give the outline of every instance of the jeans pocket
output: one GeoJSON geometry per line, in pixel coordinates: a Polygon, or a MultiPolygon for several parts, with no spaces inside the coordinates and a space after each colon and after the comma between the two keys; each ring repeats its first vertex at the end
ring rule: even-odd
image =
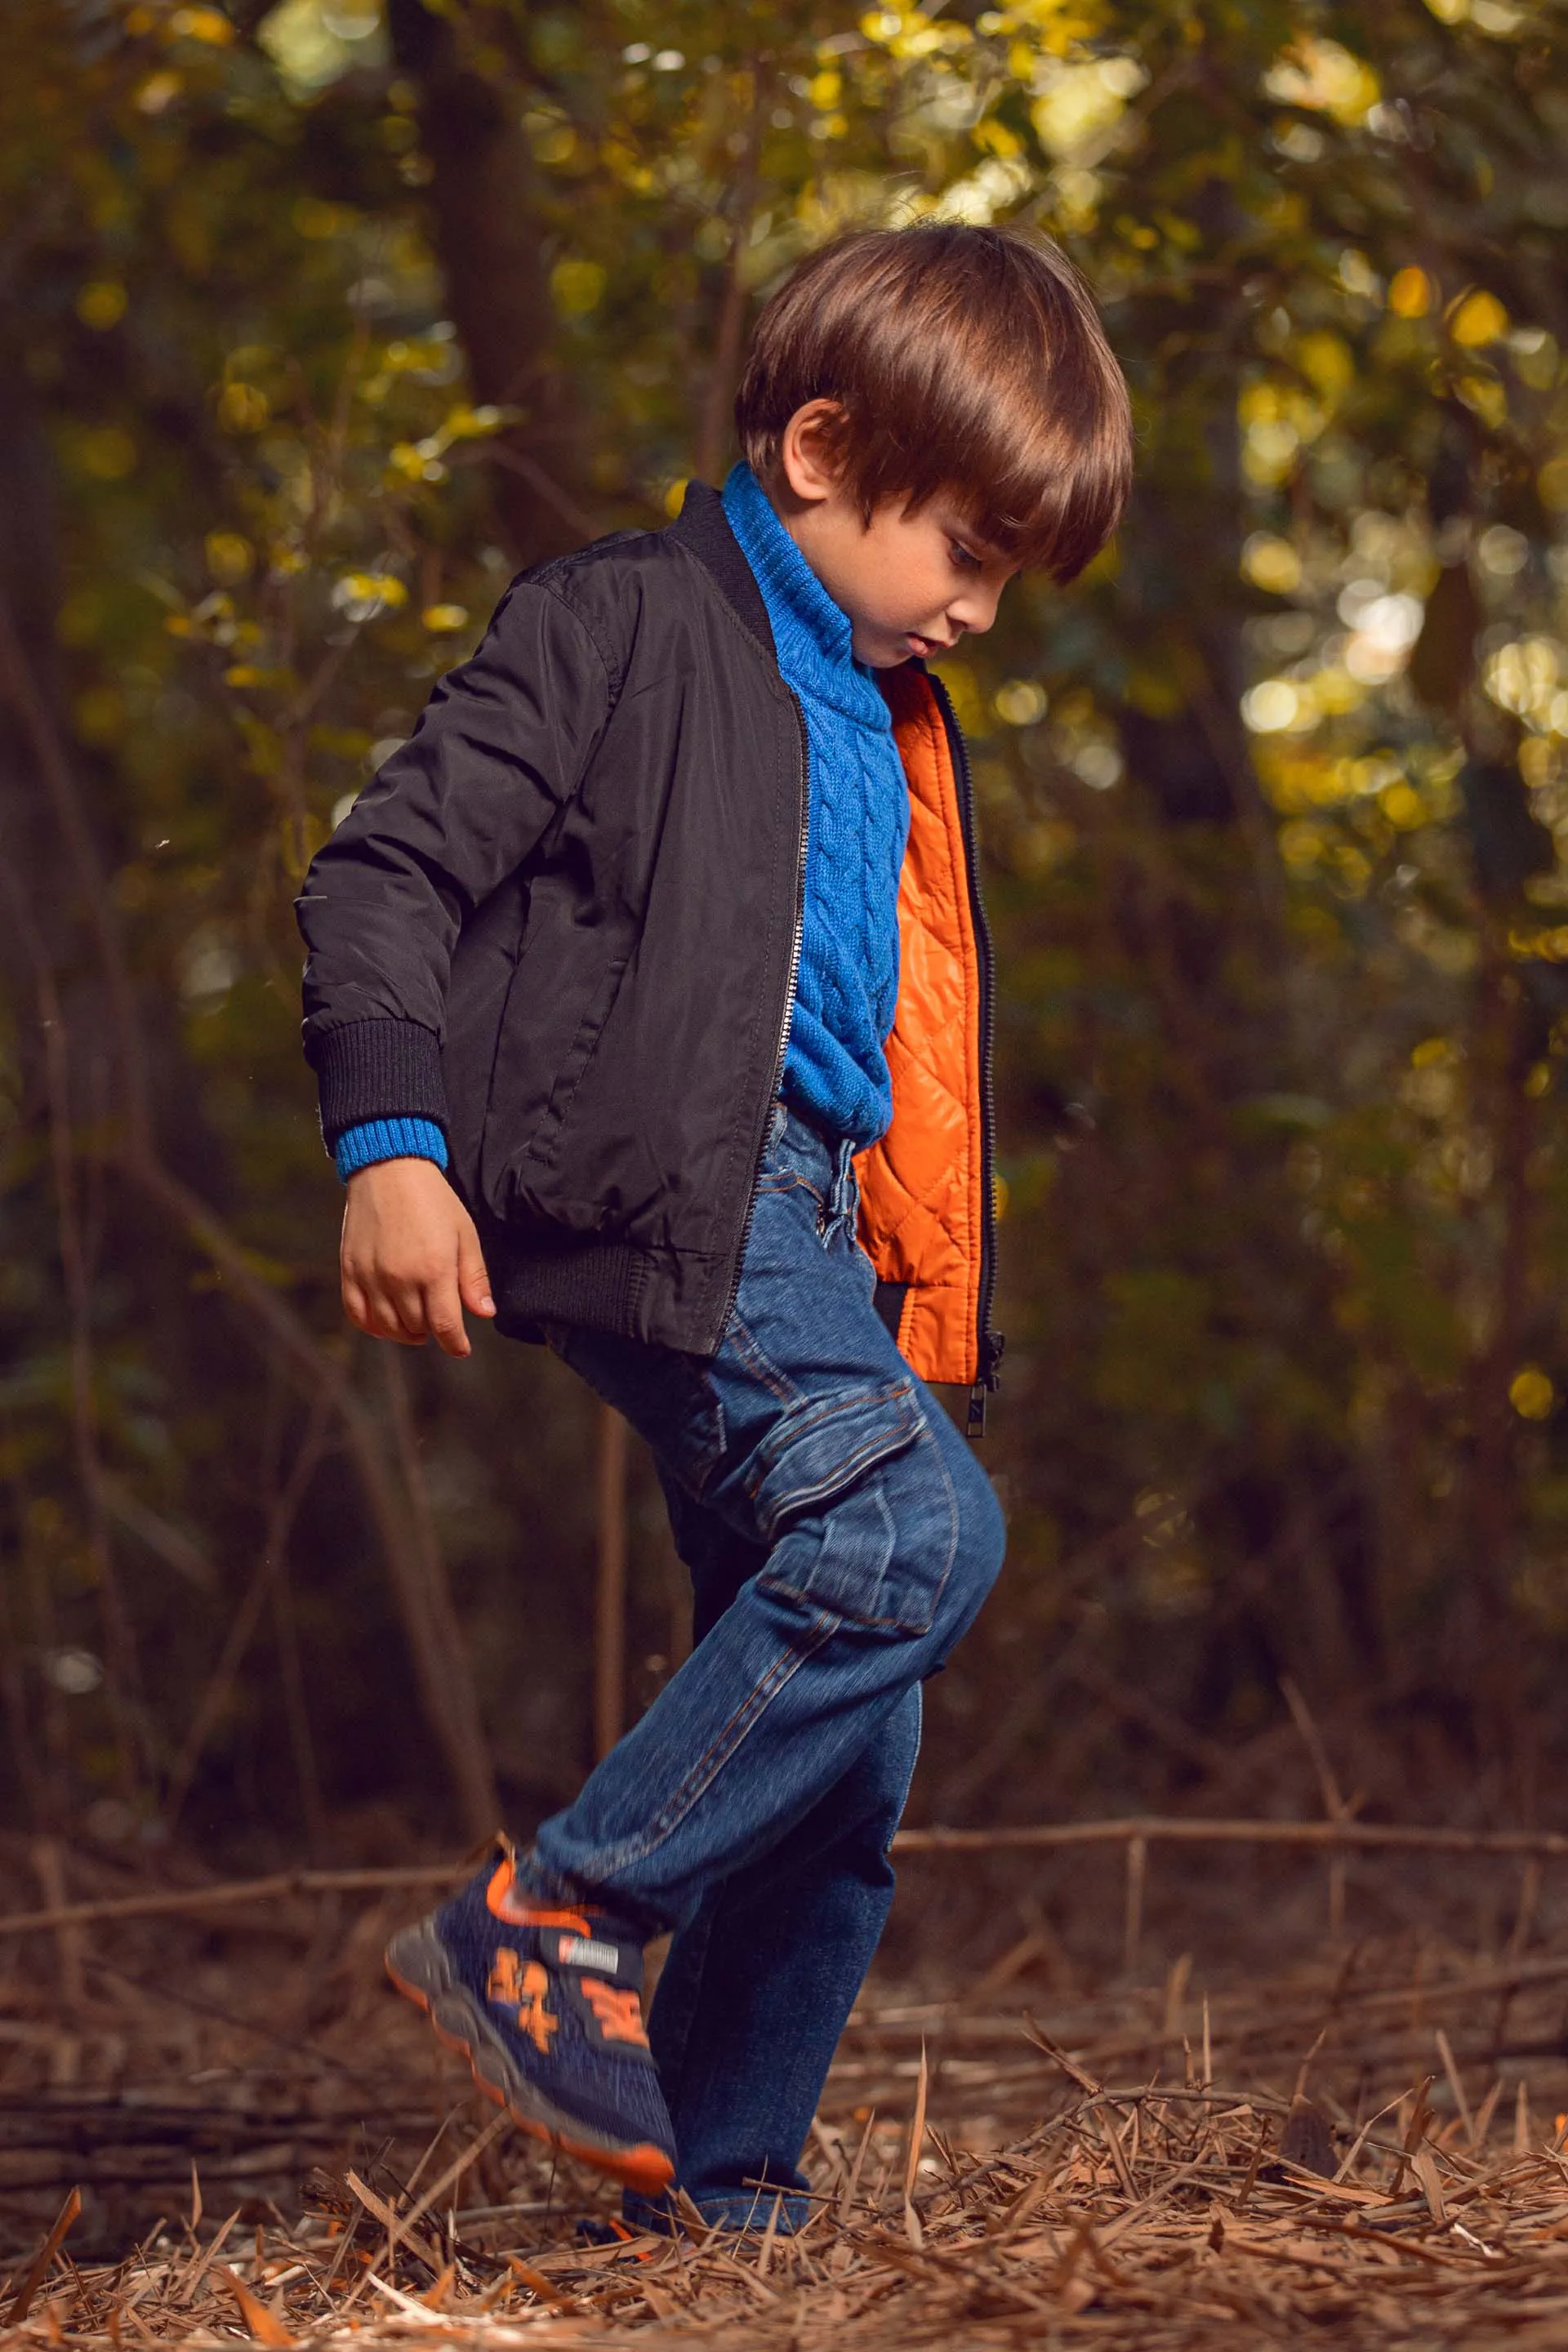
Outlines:
{"type": "Polygon", "coordinates": [[[806,1400],[781,1417],[756,1451],[747,1478],[761,1538],[773,1549],[758,1580],[760,1589],[802,1601],[867,1626],[923,1633],[932,1621],[951,1554],[951,1542],[932,1545],[924,1510],[910,1510],[920,1481],[898,1482],[912,1491],[895,1496],[884,1468],[913,1445],[925,1431],[925,1415],[910,1383],[902,1382],[833,1398],[806,1400]]]}

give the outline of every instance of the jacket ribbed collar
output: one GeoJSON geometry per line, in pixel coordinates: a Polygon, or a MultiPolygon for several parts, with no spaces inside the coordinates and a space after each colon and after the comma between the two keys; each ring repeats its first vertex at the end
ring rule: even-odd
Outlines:
{"type": "Polygon", "coordinates": [[[742,462],[731,469],[722,493],[725,514],[755,576],[768,611],[780,669],[790,683],[876,733],[890,733],[892,719],[870,668],[854,659],[850,620],[826,590],[781,520],[749,466],[742,462]]]}

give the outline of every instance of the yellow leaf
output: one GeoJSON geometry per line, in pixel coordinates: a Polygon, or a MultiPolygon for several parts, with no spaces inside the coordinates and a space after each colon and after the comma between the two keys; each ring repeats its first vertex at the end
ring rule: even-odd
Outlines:
{"type": "Polygon", "coordinates": [[[455,603],[437,603],[426,607],[420,615],[422,625],[428,631],[434,633],[449,633],[462,629],[467,624],[468,616],[467,608],[455,603]]]}
{"type": "Polygon", "coordinates": [[[110,425],[92,428],[81,436],[77,452],[79,469],[91,479],[107,482],[122,479],[133,470],[137,461],[137,446],[131,434],[121,426],[110,425]]]}
{"type": "Polygon", "coordinates": [[[557,310],[565,318],[585,317],[598,306],[607,282],[607,273],[600,264],[590,260],[569,257],[557,262],[550,274],[551,293],[557,310]]]}
{"type": "Polygon", "coordinates": [[[249,576],[254,562],[254,551],[249,541],[237,532],[213,531],[206,535],[204,544],[205,562],[212,576],[225,585],[237,585],[249,576]]]}
{"type": "Polygon", "coordinates": [[[1378,804],[1388,820],[1398,830],[1413,832],[1426,822],[1427,809],[1421,797],[1408,782],[1400,782],[1387,787],[1380,793],[1378,804]]]}
{"type": "Polygon", "coordinates": [[[1253,533],[1243,545],[1240,568],[1245,578],[1267,593],[1282,595],[1290,593],[1300,585],[1302,575],[1301,561],[1296,548],[1286,539],[1262,531],[1253,533]]]}
{"type": "Polygon", "coordinates": [[[342,575],[332,589],[331,603],[355,624],[369,621],[385,611],[399,608],[407,602],[408,592],[405,583],[393,574],[360,571],[342,575]]]}
{"type": "Polygon", "coordinates": [[[1496,431],[1506,421],[1508,410],[1505,388],[1496,376],[1468,374],[1458,380],[1454,387],[1458,397],[1489,427],[1496,431]]]}
{"type": "Polygon", "coordinates": [[[163,69],[148,76],[136,91],[132,101],[139,110],[153,117],[161,114],[179,96],[184,86],[183,76],[172,70],[163,69]]]}
{"type": "Polygon", "coordinates": [[[1510,1385],[1509,1399],[1515,1412],[1524,1419],[1541,1421],[1549,1417],[1555,1404],[1555,1390],[1550,1378],[1537,1367],[1528,1365],[1518,1372],[1510,1385]]]}
{"type": "Polygon", "coordinates": [[[193,39],[216,47],[230,46],[236,38],[236,27],[220,10],[212,6],[188,5],[177,9],[170,20],[169,32],[177,37],[193,39]]]}
{"type": "Polygon", "coordinates": [[[1319,392],[1331,401],[1342,394],[1355,379],[1355,358],[1342,338],[1326,330],[1303,335],[1295,345],[1295,353],[1301,369],[1319,392]]]}
{"type": "Polygon", "coordinates": [[[1433,304],[1433,288],[1425,272],[1419,268],[1410,266],[1400,269],[1390,282],[1387,296],[1388,306],[1399,318],[1413,319],[1426,315],[1433,304]]]}
{"type": "Polygon", "coordinates": [[[99,280],[85,286],[76,299],[76,313],[84,324],[97,331],[106,331],[117,324],[125,313],[128,299],[124,286],[114,280],[99,280]]]}
{"type": "Polygon", "coordinates": [[[231,431],[259,431],[268,424],[270,415],[270,407],[266,394],[258,387],[241,381],[226,383],[218,396],[217,412],[220,422],[231,431]]]}
{"type": "Polygon", "coordinates": [[[1552,511],[1568,510],[1568,455],[1550,458],[1537,475],[1537,488],[1543,505],[1552,511]]]}
{"type": "Polygon", "coordinates": [[[1331,39],[1310,37],[1299,40],[1282,53],[1264,79],[1268,94],[1285,103],[1328,113],[1349,128],[1360,123],[1380,99],[1381,86],[1373,67],[1331,39]]]}
{"type": "Polygon", "coordinates": [[[1478,289],[1462,297],[1447,320],[1449,331],[1454,341],[1464,348],[1479,349],[1500,339],[1509,331],[1509,315],[1501,303],[1490,292],[1478,289]]]}

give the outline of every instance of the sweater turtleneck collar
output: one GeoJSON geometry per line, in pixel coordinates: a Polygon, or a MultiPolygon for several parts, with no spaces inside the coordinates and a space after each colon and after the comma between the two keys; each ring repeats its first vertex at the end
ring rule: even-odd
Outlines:
{"type": "Polygon", "coordinates": [[[776,512],[751,467],[742,461],[729,475],[722,492],[725,514],[759,584],[772,623],[779,665],[785,677],[861,724],[880,732],[891,732],[891,715],[870,668],[853,657],[851,621],[826,591],[776,512]]]}

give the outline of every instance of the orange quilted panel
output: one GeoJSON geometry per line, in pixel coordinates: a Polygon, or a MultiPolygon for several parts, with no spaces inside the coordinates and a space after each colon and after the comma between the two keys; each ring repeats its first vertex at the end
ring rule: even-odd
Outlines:
{"type": "Polygon", "coordinates": [[[862,1193],[860,1238],[883,1282],[909,1286],[899,1330],[900,1349],[921,1378],[946,1382],[972,1383],[977,1374],[977,1325],[984,1223],[978,961],[972,920],[956,783],[946,732],[930,683],[918,670],[900,670],[883,677],[910,794],[910,831],[900,889],[900,977],[896,1021],[889,1045],[894,1113],[889,1133],[856,1160],[862,1193]]]}

